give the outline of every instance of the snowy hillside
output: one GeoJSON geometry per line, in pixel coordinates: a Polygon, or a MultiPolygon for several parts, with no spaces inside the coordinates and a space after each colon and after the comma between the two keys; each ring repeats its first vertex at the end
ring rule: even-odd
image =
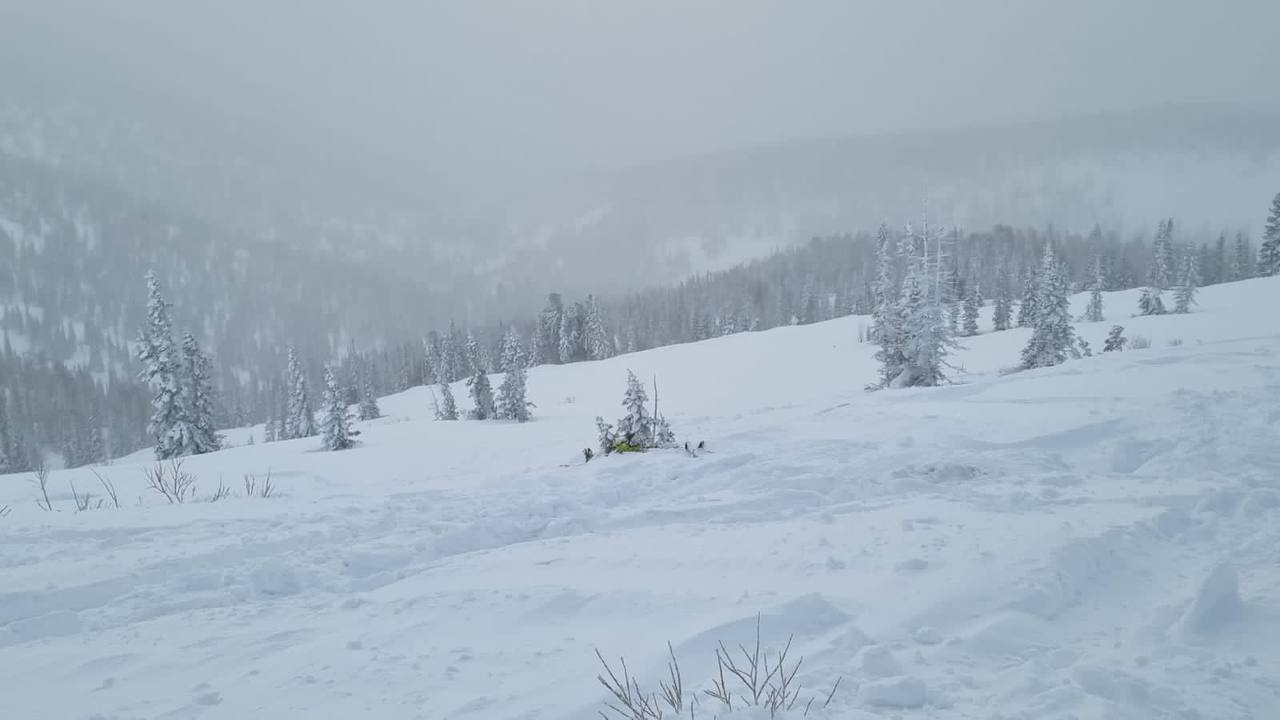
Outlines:
{"type": "MultiPolygon", "coordinates": [[[[71,492],[101,491],[89,468],[52,473],[49,483],[56,514],[39,511],[28,475],[0,478],[0,614],[0,715],[27,718],[588,719],[604,699],[593,649],[618,657],[656,690],[671,641],[689,689],[710,688],[715,642],[746,642],[760,613],[765,643],[803,656],[801,701],[819,694],[810,718],[1265,718],[1280,704],[1280,456],[1276,441],[1280,358],[1280,278],[1206,287],[1194,315],[1132,318],[1136,292],[1107,294],[1105,315],[1153,346],[1077,360],[1052,369],[1011,374],[1027,330],[980,335],[955,357],[958,384],[938,389],[864,392],[876,374],[872,346],[857,342],[862,316],[674,346],[600,362],[535,368],[528,381],[537,419],[528,425],[432,421],[430,390],[421,387],[381,401],[386,418],[361,424],[363,445],[340,454],[319,452],[317,438],[263,445],[261,428],[229,432],[236,448],[188,460],[203,501],[223,482],[240,494],[245,474],[272,478],[278,496],[170,505],[144,486],[145,453],[96,469],[118,487],[122,507],[75,514],[71,492]],[[582,461],[581,448],[595,444],[594,416],[618,417],[627,368],[658,386],[660,406],[681,440],[706,440],[710,452],[693,459],[680,450],[582,461]],[[825,710],[821,700],[840,676],[840,688],[825,710]]],[[[1077,326],[1096,352],[1113,322],[1077,326]]]]}

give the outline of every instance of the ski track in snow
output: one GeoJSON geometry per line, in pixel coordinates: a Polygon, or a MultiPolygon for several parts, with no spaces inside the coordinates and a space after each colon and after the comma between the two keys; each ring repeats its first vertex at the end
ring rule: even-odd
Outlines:
{"type": "MultiPolygon", "coordinates": [[[[281,497],[169,506],[144,495],[141,454],[99,469],[119,485],[124,508],[74,514],[67,479],[81,491],[98,489],[87,469],[53,473],[56,513],[39,513],[25,477],[0,477],[0,503],[14,506],[0,534],[0,716],[30,718],[592,718],[600,702],[595,647],[656,684],[671,640],[691,688],[707,687],[718,641],[731,647],[752,637],[759,612],[765,645],[780,646],[792,635],[807,699],[844,678],[832,705],[811,718],[1268,718],[1280,704],[1280,458],[1277,450],[1280,320],[1256,310],[1280,300],[1280,279],[1208,287],[1194,315],[1118,320],[1154,347],[1074,361],[1043,371],[1001,375],[1027,337],[1023,329],[971,338],[955,361],[970,371],[945,388],[867,393],[861,388],[875,373],[871,347],[856,343],[857,318],[671,347],[597,363],[535,369],[528,383],[540,415],[530,425],[431,422],[426,387],[384,399],[385,419],[362,424],[364,445],[343,453],[315,453],[316,439],[241,447],[188,461],[201,494],[270,468],[281,497]],[[627,368],[660,380],[662,406],[681,438],[707,439],[712,451],[693,459],[679,451],[582,461],[578,449],[594,442],[594,415],[617,416],[627,368]]],[[[1109,318],[1134,306],[1133,292],[1107,295],[1109,318]]],[[[1077,326],[1097,349],[1110,323],[1077,326]]]]}

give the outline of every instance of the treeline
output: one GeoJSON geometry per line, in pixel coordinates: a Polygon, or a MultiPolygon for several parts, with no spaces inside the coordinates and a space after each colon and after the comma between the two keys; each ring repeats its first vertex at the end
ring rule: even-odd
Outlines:
{"type": "MultiPolygon", "coordinates": [[[[877,239],[869,233],[821,237],[723,271],[700,275],[673,287],[654,288],[619,298],[585,297],[574,301],[552,293],[541,311],[499,323],[463,327],[454,323],[406,342],[369,350],[349,341],[344,350],[315,353],[300,349],[326,345],[308,336],[317,331],[327,338],[355,336],[346,326],[322,324],[323,330],[294,329],[298,348],[295,371],[317,387],[331,364],[339,391],[350,403],[426,384],[449,383],[515,367],[578,362],[723,335],[826,320],[850,314],[870,314],[875,306],[877,239]]],[[[1165,281],[1152,282],[1153,251],[1165,273],[1183,274],[1193,264],[1199,286],[1280,273],[1280,195],[1271,208],[1259,248],[1244,233],[1231,232],[1209,237],[1182,235],[1173,220],[1161,222],[1152,235],[1124,237],[1097,227],[1085,234],[1000,226],[981,232],[950,231],[943,239],[947,252],[930,260],[945,280],[951,324],[962,323],[966,308],[993,299],[1006,316],[1013,312],[1014,299],[1029,295],[1037,285],[1035,272],[1052,246],[1058,275],[1068,291],[1164,287],[1165,281]]],[[[122,373],[67,370],[58,362],[21,358],[8,347],[0,358],[0,386],[5,386],[7,433],[25,445],[60,452],[72,463],[93,461],[100,443],[116,455],[146,443],[147,396],[140,386],[122,373]]],[[[237,365],[229,369],[217,352],[215,424],[222,427],[287,418],[292,384],[285,372],[284,344],[272,347],[259,340],[265,358],[252,373],[237,365]]],[[[902,253],[893,272],[898,282],[907,275],[909,253],[902,253]]],[[[9,469],[23,463],[10,459],[9,469]]]]}

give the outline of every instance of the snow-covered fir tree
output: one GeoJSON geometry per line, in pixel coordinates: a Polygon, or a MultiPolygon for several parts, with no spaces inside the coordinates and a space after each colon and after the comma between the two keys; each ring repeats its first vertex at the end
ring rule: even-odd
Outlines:
{"type": "Polygon", "coordinates": [[[180,384],[180,368],[178,354],[173,342],[169,306],[163,299],[160,285],[153,272],[148,272],[146,276],[148,290],[147,325],[141,332],[137,344],[137,358],[144,366],[138,377],[152,390],[151,417],[146,430],[154,443],[156,459],[167,459],[179,456],[184,450],[183,436],[185,432],[186,414],[182,406],[183,401],[180,384]]]}
{"type": "Polygon", "coordinates": [[[993,326],[995,331],[1002,331],[1007,330],[1011,327],[1012,315],[1012,295],[1009,285],[1009,276],[1007,272],[1002,272],[999,278],[997,294],[993,306],[993,326]]]}
{"type": "Polygon", "coordinates": [[[285,423],[285,439],[294,439],[314,436],[318,433],[311,404],[305,370],[293,346],[288,346],[288,407],[285,423]]]}
{"type": "Polygon", "coordinates": [[[613,344],[605,325],[602,312],[594,296],[589,294],[586,301],[584,325],[585,343],[588,358],[594,360],[606,359],[613,355],[613,344]]]}
{"type": "Polygon", "coordinates": [[[961,330],[961,336],[969,337],[977,335],[979,330],[978,323],[979,312],[982,302],[980,290],[976,284],[969,288],[965,296],[963,307],[963,322],[961,330]]]}
{"type": "Polygon", "coordinates": [[[338,384],[333,368],[326,366],[324,378],[325,388],[322,394],[322,445],[325,450],[332,451],[348,449],[354,444],[354,437],[360,433],[351,428],[351,421],[344,391],[338,384]]]}
{"type": "Polygon", "coordinates": [[[534,333],[542,355],[537,357],[537,362],[559,362],[560,335],[564,310],[563,302],[560,294],[551,292],[548,296],[547,305],[538,317],[538,326],[534,333]]]}
{"type": "Polygon", "coordinates": [[[1273,200],[1268,217],[1265,224],[1262,242],[1259,249],[1259,273],[1264,276],[1272,276],[1280,274],[1280,193],[1277,193],[1273,200]]]}
{"type": "Polygon", "coordinates": [[[1027,369],[1053,366],[1065,361],[1074,348],[1074,335],[1069,310],[1068,284],[1052,248],[1047,245],[1041,265],[1037,274],[1038,282],[1036,301],[1037,310],[1031,338],[1022,353],[1022,368],[1027,369]]]}
{"type": "Polygon", "coordinates": [[[627,413],[617,423],[616,435],[619,440],[633,447],[641,448],[650,447],[653,443],[653,420],[647,408],[648,396],[644,386],[632,371],[628,369],[627,388],[622,405],[627,413]]]}
{"type": "Polygon", "coordinates": [[[522,342],[519,331],[514,325],[508,325],[504,333],[499,358],[500,370],[505,372],[518,367],[524,368],[526,364],[522,342]]]}
{"type": "Polygon", "coordinates": [[[873,298],[871,340],[879,346],[875,356],[880,365],[880,387],[886,387],[900,375],[905,364],[902,314],[898,298],[898,289],[894,277],[897,252],[887,226],[882,224],[877,233],[877,272],[872,289],[873,298]]]}
{"type": "Polygon", "coordinates": [[[523,357],[517,356],[517,362],[511,369],[506,372],[499,388],[496,406],[497,418],[527,422],[531,417],[530,410],[533,404],[528,401],[526,392],[527,372],[522,361],[523,357]]]}
{"type": "Polygon", "coordinates": [[[1100,322],[1104,320],[1102,291],[1105,284],[1101,255],[1094,255],[1091,266],[1090,299],[1083,318],[1084,322],[1100,322]]]}
{"type": "Polygon", "coordinates": [[[558,355],[560,363],[570,363],[580,358],[582,348],[581,319],[579,315],[579,307],[576,303],[565,307],[560,315],[560,325],[558,335],[558,355]]]}
{"type": "Polygon", "coordinates": [[[473,408],[469,414],[470,419],[479,420],[493,419],[495,415],[495,403],[490,381],[483,369],[477,369],[475,373],[467,382],[473,403],[473,408]]]}
{"type": "Polygon", "coordinates": [[[1123,351],[1128,340],[1123,335],[1124,327],[1115,324],[1110,330],[1107,338],[1104,343],[1103,352],[1123,351]]]}
{"type": "Polygon", "coordinates": [[[441,383],[438,385],[441,395],[441,399],[437,407],[436,418],[438,420],[454,421],[459,419],[459,415],[455,399],[448,383],[441,383]]]}
{"type": "Polygon", "coordinates": [[[1150,273],[1150,286],[1160,291],[1168,290],[1173,284],[1175,268],[1175,258],[1172,240],[1173,228],[1173,219],[1161,220],[1152,247],[1152,261],[1150,273]]]}
{"type": "Polygon", "coordinates": [[[1174,293],[1175,304],[1174,313],[1190,313],[1190,308],[1195,302],[1195,297],[1200,281],[1198,256],[1193,247],[1189,244],[1184,250],[1180,259],[1178,271],[1177,284],[1174,293]]]}
{"type": "Polygon", "coordinates": [[[186,333],[183,338],[181,383],[183,400],[182,406],[187,427],[184,433],[182,454],[204,454],[221,449],[223,439],[216,431],[215,421],[216,403],[214,392],[211,362],[207,354],[203,352],[192,334],[186,333]]]}
{"type": "Polygon", "coordinates": [[[486,372],[487,368],[483,362],[480,342],[469,328],[466,333],[466,338],[464,348],[464,353],[467,371],[468,376],[473,376],[478,372],[486,372]]]}

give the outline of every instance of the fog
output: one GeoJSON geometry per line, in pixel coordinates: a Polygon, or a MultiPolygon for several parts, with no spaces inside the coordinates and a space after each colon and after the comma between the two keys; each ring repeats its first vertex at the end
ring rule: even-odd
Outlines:
{"type": "Polygon", "coordinates": [[[193,142],[212,127],[287,153],[409,187],[517,188],[560,177],[748,145],[807,138],[971,126],[1178,102],[1273,103],[1280,70],[1280,2],[1258,0],[1213,3],[1159,0],[1048,2],[993,0],[978,3],[829,0],[709,0],[701,2],[610,2],[563,0],[485,2],[177,1],[5,0],[0,32],[1,77],[56,98],[110,99],[141,116],[191,128],[193,142]]]}

